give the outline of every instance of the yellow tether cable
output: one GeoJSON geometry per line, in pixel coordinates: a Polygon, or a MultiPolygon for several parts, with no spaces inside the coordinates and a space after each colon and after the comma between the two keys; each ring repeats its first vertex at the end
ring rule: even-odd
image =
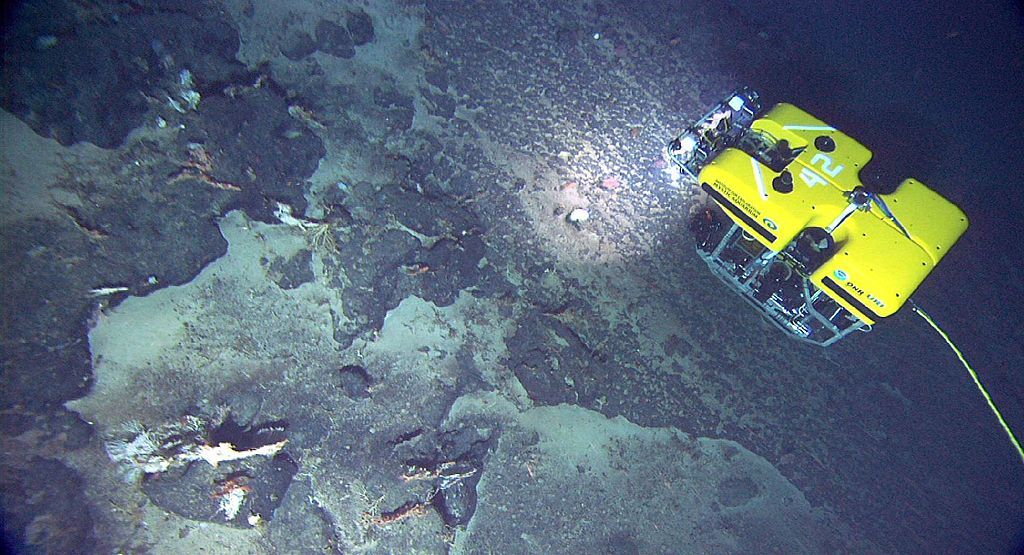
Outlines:
{"type": "Polygon", "coordinates": [[[949,337],[929,315],[912,301],[910,303],[913,311],[919,315],[942,337],[957,356],[972,378],[974,382],[982,394],[1023,461],[1024,461],[1024,449],[997,407],[975,371],[966,360],[961,352],[955,345],[949,337]]]}

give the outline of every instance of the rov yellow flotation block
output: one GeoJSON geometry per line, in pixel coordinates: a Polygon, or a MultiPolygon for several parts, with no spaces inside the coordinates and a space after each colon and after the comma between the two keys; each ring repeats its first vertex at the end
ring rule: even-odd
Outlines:
{"type": "Polygon", "coordinates": [[[835,245],[830,257],[809,276],[812,282],[869,325],[899,309],[966,230],[969,222],[963,211],[919,181],[907,178],[891,194],[872,194],[873,199],[850,211],[852,195],[864,187],[858,175],[872,157],[871,151],[852,138],[792,104],[779,104],[751,124],[750,130],[763,136],[766,144],[785,144],[794,157],[788,163],[770,168],[763,158],[736,147],[726,148],[699,172],[698,181],[735,223],[771,251],[783,251],[804,230],[811,227],[829,230],[835,245]],[[787,172],[792,183],[789,188],[780,184],[787,172]]]}

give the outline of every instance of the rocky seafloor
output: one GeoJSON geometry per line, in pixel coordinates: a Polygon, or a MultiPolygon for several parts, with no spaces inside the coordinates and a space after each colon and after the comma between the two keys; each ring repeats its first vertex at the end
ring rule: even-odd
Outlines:
{"type": "Polygon", "coordinates": [[[86,2],[51,0],[26,3],[6,27],[0,132],[3,154],[3,512],[7,541],[30,552],[123,552],[792,553],[921,551],[935,545],[977,547],[994,537],[980,507],[1013,505],[1013,489],[965,470],[941,441],[986,447],[1000,439],[980,417],[961,419],[937,408],[962,404],[961,391],[918,390],[912,371],[949,364],[944,352],[910,353],[900,346],[920,337],[903,323],[825,351],[786,340],[728,293],[693,254],[685,220],[699,198],[673,184],[658,162],[665,138],[737,84],[726,64],[709,63],[740,45],[747,64],[777,64],[767,35],[702,3],[624,8],[615,2],[380,2],[86,2]],[[566,216],[581,208],[588,218],[571,223],[566,216]]]}

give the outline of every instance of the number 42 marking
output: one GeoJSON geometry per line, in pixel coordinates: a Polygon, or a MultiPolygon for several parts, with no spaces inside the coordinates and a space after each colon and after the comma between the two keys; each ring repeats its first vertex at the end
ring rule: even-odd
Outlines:
{"type": "MultiPolygon", "coordinates": [[[[826,174],[833,178],[837,177],[844,169],[844,165],[834,165],[834,161],[827,155],[820,153],[816,153],[811,160],[811,165],[820,165],[822,171],[826,174]]],[[[810,187],[827,184],[826,179],[815,171],[807,167],[803,167],[800,172],[800,178],[810,187]]]]}

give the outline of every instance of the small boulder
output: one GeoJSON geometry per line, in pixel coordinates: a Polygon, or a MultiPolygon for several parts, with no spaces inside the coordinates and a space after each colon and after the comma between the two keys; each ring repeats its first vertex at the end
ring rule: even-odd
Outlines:
{"type": "Polygon", "coordinates": [[[371,17],[361,10],[348,14],[346,23],[346,27],[355,46],[360,46],[371,42],[374,38],[374,28],[371,17]]]}
{"type": "Polygon", "coordinates": [[[349,31],[333,22],[324,20],[316,26],[316,41],[318,50],[342,58],[349,59],[355,57],[354,43],[349,31]]]}

